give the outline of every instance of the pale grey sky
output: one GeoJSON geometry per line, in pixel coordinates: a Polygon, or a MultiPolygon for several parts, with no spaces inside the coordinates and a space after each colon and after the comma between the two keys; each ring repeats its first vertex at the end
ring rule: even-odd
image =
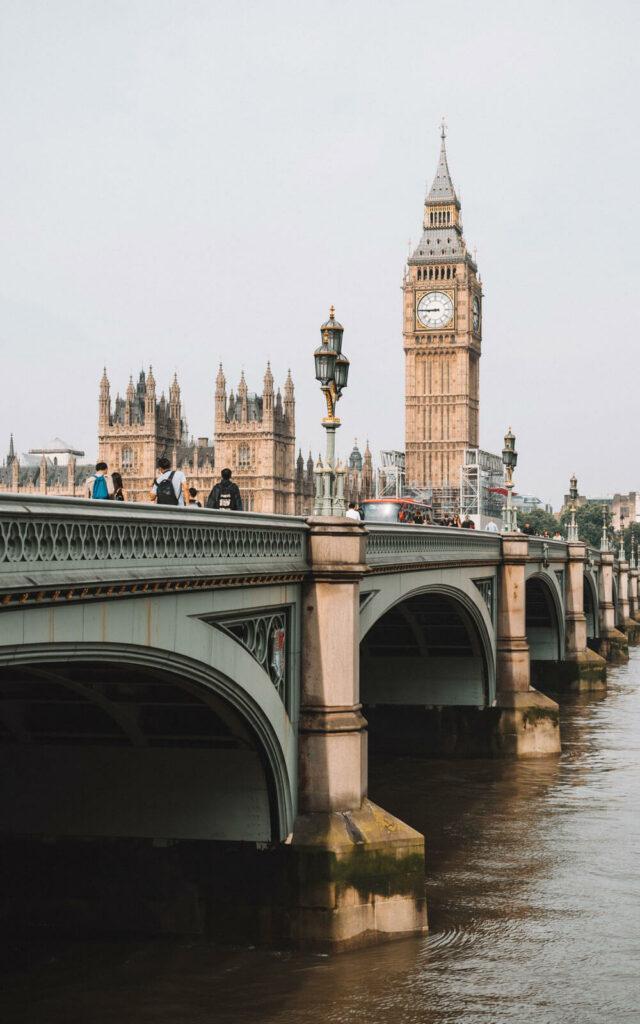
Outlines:
{"type": "Polygon", "coordinates": [[[344,348],[352,362],[351,383],[340,405],[342,454],[368,435],[373,449],[403,446],[403,365],[400,288],[408,241],[419,235],[424,191],[436,168],[439,118],[447,116],[449,165],[462,198],[466,243],[476,248],[485,291],[481,397],[481,445],[497,452],[509,423],[518,437],[517,488],[558,503],[573,470],[587,494],[640,487],[636,455],[639,401],[638,120],[640,18],[636,2],[441,3],[421,2],[221,2],[207,0],[0,0],[0,333],[3,373],[0,453],[13,429],[20,451],[58,434],[95,455],[98,381],[105,362],[115,391],[150,361],[160,387],[178,370],[191,431],[212,435],[214,375],[220,358],[233,385],[244,366],[250,387],[260,388],[267,358],[281,384],[290,365],[296,385],[298,439],[304,450],[322,446],[322,399],[313,375],[312,353],[331,302],[345,328],[344,348]]]}

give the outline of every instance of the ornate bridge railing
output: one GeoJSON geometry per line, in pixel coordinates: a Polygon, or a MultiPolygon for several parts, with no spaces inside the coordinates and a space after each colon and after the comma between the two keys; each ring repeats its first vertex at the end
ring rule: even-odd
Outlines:
{"type": "Polygon", "coordinates": [[[367,524],[368,532],[366,554],[367,563],[371,569],[415,566],[424,563],[432,564],[477,562],[483,564],[498,562],[501,554],[501,540],[499,535],[453,528],[414,526],[390,526],[367,524]]]}
{"type": "Polygon", "coordinates": [[[543,562],[548,561],[565,561],[567,556],[567,545],[566,541],[532,537],[529,540],[529,559],[543,562]]]}
{"type": "Polygon", "coordinates": [[[199,588],[211,585],[237,585],[301,579],[307,567],[306,550],[307,527],[303,519],[268,515],[165,508],[142,504],[98,503],[78,499],[0,495],[0,585],[1,603],[112,596],[116,593],[199,588]]]}

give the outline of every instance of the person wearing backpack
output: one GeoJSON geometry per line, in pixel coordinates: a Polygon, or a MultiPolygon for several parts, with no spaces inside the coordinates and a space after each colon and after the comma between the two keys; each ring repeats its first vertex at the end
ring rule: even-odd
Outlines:
{"type": "Polygon", "coordinates": [[[184,506],[188,504],[189,496],[185,474],[179,470],[172,470],[170,460],[165,456],[161,456],[157,462],[156,478],[151,489],[151,499],[159,505],[184,506]]]}
{"type": "Polygon", "coordinates": [[[114,493],[114,486],[112,476],[108,474],[108,466],[106,462],[97,462],[95,469],[95,474],[89,477],[86,482],[85,491],[85,495],[88,499],[103,500],[109,500],[113,499],[114,493]]]}
{"type": "Polygon", "coordinates": [[[230,469],[226,468],[221,471],[221,479],[212,489],[207,499],[206,507],[226,511],[242,511],[243,507],[240,491],[237,485],[231,480],[232,474],[230,469]]]}

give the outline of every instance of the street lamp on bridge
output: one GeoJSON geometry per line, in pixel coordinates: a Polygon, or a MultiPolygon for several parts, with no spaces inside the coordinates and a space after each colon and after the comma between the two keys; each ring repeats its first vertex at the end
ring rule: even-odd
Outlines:
{"type": "Polygon", "coordinates": [[[321,327],[322,344],[314,351],[315,371],[316,379],[320,382],[327,406],[327,415],[322,419],[322,424],[326,431],[326,451],[324,465],[320,459],[316,468],[316,487],[314,515],[343,515],[345,510],[344,489],[344,469],[335,463],[335,433],[341,422],[335,415],[336,405],[347,385],[350,362],[342,352],[342,338],[344,329],[340,323],[335,320],[335,309],[331,305],[328,319],[321,327]]]}
{"type": "Polygon", "coordinates": [[[576,503],[578,496],[577,478],[574,473],[570,479],[570,487],[569,491],[570,503],[570,519],[567,534],[567,540],[571,543],[575,543],[579,540],[577,523],[576,518],[576,503]]]}
{"type": "Polygon", "coordinates": [[[518,456],[515,447],[515,436],[509,427],[508,431],[504,438],[504,447],[502,453],[502,460],[505,467],[505,480],[507,491],[507,499],[505,507],[503,511],[503,530],[506,532],[516,532],[517,528],[517,522],[516,511],[513,507],[512,502],[513,478],[513,471],[517,463],[518,456]]]}
{"type": "Polygon", "coordinates": [[[603,503],[602,510],[602,514],[603,524],[600,548],[603,551],[609,551],[608,528],[608,519],[607,506],[603,503]]]}
{"type": "Polygon", "coordinates": [[[619,561],[625,561],[624,534],[624,514],[621,508],[620,515],[620,523],[619,546],[618,557],[619,561]]]}

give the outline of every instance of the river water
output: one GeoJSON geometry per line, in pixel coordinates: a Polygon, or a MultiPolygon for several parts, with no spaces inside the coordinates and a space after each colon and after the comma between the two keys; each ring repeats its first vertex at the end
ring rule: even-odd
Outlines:
{"type": "Polygon", "coordinates": [[[640,650],[632,650],[630,665],[610,670],[608,695],[600,700],[582,699],[563,709],[564,752],[560,759],[514,762],[397,760],[372,766],[371,797],[427,836],[430,935],[332,957],[238,949],[220,952],[203,943],[142,941],[61,945],[33,950],[28,968],[23,963],[5,978],[0,1014],[3,1024],[193,1024],[260,1022],[264,1024],[512,1024],[640,1024],[640,650]]]}

